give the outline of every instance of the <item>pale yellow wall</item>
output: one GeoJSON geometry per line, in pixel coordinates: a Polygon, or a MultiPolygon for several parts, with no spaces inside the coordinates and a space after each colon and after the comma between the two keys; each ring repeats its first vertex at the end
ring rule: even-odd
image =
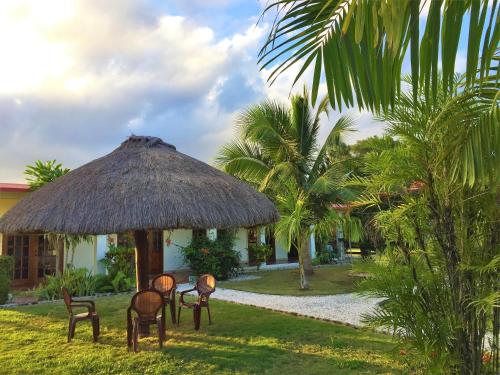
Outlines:
{"type": "Polygon", "coordinates": [[[241,228],[237,230],[234,244],[233,249],[239,252],[240,254],[240,261],[243,263],[248,263],[248,230],[243,228],[241,228]]]}
{"type": "MultiPolygon", "coordinates": [[[[4,214],[18,202],[23,197],[29,193],[25,192],[8,192],[0,191],[0,218],[4,214]]],[[[2,244],[3,238],[2,233],[0,233],[0,254],[3,254],[2,244]]]]}
{"type": "Polygon", "coordinates": [[[0,216],[1,216],[17,203],[19,200],[28,194],[28,192],[10,192],[0,191],[0,216]]]}

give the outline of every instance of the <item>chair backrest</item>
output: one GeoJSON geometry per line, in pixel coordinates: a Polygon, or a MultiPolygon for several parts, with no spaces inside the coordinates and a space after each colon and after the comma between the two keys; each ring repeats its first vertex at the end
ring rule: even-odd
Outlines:
{"type": "Polygon", "coordinates": [[[176,289],[176,283],[175,278],[172,274],[168,273],[164,273],[162,274],[157,276],[153,279],[152,284],[153,289],[157,290],[165,296],[169,296],[171,292],[175,287],[176,289]]]}
{"type": "Polygon", "coordinates": [[[163,303],[163,298],[161,293],[155,290],[150,289],[148,290],[144,290],[136,293],[132,298],[130,307],[138,314],[139,318],[144,319],[152,320],[156,319],[158,312],[162,307],[163,303]]]}
{"type": "Polygon", "coordinates": [[[67,288],[62,286],[61,291],[62,292],[64,301],[69,313],[71,314],[72,312],[71,303],[73,302],[72,297],[67,288]]]}
{"type": "Polygon", "coordinates": [[[216,280],[214,276],[209,274],[204,274],[198,278],[196,285],[196,289],[197,289],[199,295],[209,296],[209,295],[215,291],[216,284],[216,280]]]}

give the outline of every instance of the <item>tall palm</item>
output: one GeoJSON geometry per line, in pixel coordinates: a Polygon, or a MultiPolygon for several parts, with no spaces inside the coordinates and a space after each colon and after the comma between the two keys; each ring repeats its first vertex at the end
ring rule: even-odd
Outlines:
{"type": "Polygon", "coordinates": [[[295,82],[309,66],[314,66],[314,78],[312,88],[313,104],[316,97],[321,77],[325,77],[331,104],[340,107],[344,103],[348,106],[358,105],[376,112],[392,107],[400,91],[402,67],[409,50],[411,66],[413,98],[416,102],[419,87],[423,89],[426,99],[436,98],[439,86],[448,91],[452,89],[460,37],[467,37],[466,85],[470,88],[489,73],[498,76],[500,28],[499,2],[495,0],[378,0],[273,0],[263,13],[278,9],[274,24],[260,53],[262,68],[275,65],[269,78],[271,82],[282,72],[295,64],[302,64],[295,82]],[[428,9],[423,32],[418,28],[423,9],[428,9]],[[468,17],[468,27],[461,27],[468,17]],[[442,69],[442,75],[438,78],[438,69],[442,69]],[[439,59],[440,53],[442,63],[440,68],[439,59]]]}
{"type": "Polygon", "coordinates": [[[313,273],[308,237],[315,226],[321,227],[322,220],[327,217],[331,218],[331,203],[344,201],[353,198],[354,192],[341,186],[348,173],[342,164],[346,157],[338,151],[343,150],[342,135],[347,131],[352,130],[352,120],[348,117],[341,117],[333,127],[324,144],[320,147],[319,142],[320,116],[328,111],[328,98],[323,99],[315,111],[310,105],[308,92],[304,89],[303,94],[292,96],[290,108],[274,101],[267,101],[248,108],[238,119],[239,134],[236,140],[222,147],[216,160],[217,164],[227,172],[254,185],[277,203],[282,215],[282,220],[278,225],[278,239],[289,247],[292,241],[297,244],[299,252],[299,261],[304,277],[313,273]]]}

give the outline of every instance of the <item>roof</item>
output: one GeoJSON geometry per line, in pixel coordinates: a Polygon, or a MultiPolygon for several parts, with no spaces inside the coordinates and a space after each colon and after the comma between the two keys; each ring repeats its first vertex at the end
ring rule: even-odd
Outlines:
{"type": "Polygon", "coordinates": [[[130,230],[149,229],[191,229],[252,227],[279,221],[279,215],[274,205],[266,196],[240,180],[178,151],[172,146],[155,137],[131,136],[112,152],[73,170],[27,195],[4,215],[0,219],[0,232],[10,233],[29,232],[47,232],[77,234],[95,234],[118,233],[130,230]]]}
{"type": "Polygon", "coordinates": [[[15,183],[0,183],[0,192],[27,192],[31,191],[29,185],[25,184],[15,183]]]}

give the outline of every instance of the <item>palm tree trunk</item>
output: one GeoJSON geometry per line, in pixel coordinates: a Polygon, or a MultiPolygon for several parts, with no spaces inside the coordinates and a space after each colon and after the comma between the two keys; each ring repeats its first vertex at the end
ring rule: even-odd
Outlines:
{"type": "Polygon", "coordinates": [[[302,258],[302,261],[305,274],[309,276],[313,274],[314,273],[313,268],[311,255],[310,250],[310,239],[307,233],[304,237],[305,239],[302,246],[301,247],[301,251],[299,251],[299,257],[302,258]]]}
{"type": "Polygon", "coordinates": [[[304,247],[303,245],[299,244],[299,250],[298,248],[299,258],[299,264],[300,284],[300,288],[301,290],[305,290],[309,289],[309,284],[307,278],[307,274],[305,270],[304,264],[304,260],[302,254],[304,247]]]}

